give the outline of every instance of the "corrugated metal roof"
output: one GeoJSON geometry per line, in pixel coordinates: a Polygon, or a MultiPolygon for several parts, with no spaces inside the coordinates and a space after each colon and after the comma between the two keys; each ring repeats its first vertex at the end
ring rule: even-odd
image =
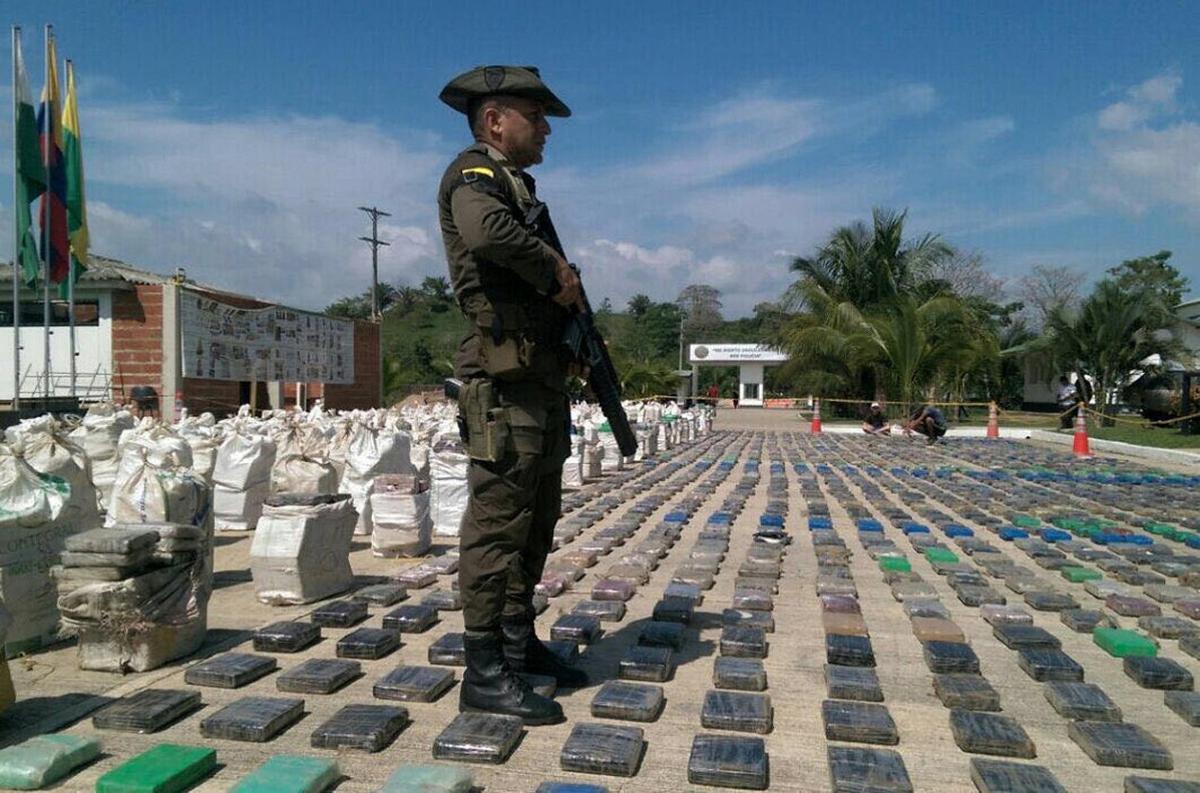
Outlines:
{"type": "MultiPolygon", "coordinates": [[[[163,284],[172,281],[172,276],[164,275],[135,267],[119,260],[89,254],[87,271],[80,278],[81,282],[121,281],[133,284],[163,284]]],[[[10,282],[12,278],[12,266],[10,260],[0,267],[0,281],[10,282]]]]}

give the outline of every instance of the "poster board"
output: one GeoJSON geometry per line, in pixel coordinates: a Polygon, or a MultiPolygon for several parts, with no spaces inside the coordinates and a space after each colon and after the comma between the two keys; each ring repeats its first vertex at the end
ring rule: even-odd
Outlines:
{"type": "Polygon", "coordinates": [[[354,322],[276,305],[256,308],[243,308],[222,301],[220,295],[192,289],[182,289],[180,297],[180,327],[184,377],[239,381],[289,381],[349,384],[354,382],[354,322]]]}

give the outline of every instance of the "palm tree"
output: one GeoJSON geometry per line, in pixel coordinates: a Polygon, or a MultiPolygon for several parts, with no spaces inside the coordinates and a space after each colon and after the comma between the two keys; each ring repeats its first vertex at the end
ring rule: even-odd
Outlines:
{"type": "Polygon", "coordinates": [[[1074,312],[1060,307],[1051,311],[1046,320],[1045,335],[1014,352],[1048,353],[1059,371],[1076,373],[1079,378],[1092,377],[1101,413],[1120,402],[1122,393],[1135,372],[1156,372],[1170,358],[1179,356],[1183,347],[1169,329],[1173,319],[1171,310],[1152,289],[1126,290],[1109,278],[1096,283],[1093,291],[1074,312]]]}
{"type": "Polygon", "coordinates": [[[914,241],[905,241],[902,234],[907,212],[898,213],[877,208],[872,211],[872,228],[859,221],[837,229],[812,258],[798,257],[791,262],[790,270],[801,275],[788,294],[792,305],[803,306],[807,287],[816,287],[836,302],[848,302],[862,310],[870,310],[903,293],[911,291],[928,278],[935,265],[953,256],[955,250],[936,235],[927,234],[914,241]]]}

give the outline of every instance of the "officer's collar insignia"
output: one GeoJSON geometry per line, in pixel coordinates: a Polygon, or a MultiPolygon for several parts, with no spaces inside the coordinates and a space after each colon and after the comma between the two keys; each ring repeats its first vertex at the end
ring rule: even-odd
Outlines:
{"type": "Polygon", "coordinates": [[[504,66],[491,66],[485,68],[483,73],[485,84],[489,91],[498,91],[504,82],[506,74],[504,66]]]}

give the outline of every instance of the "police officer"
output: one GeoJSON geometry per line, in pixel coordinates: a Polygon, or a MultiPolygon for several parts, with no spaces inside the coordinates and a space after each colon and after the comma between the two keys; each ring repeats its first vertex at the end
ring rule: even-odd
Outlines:
{"type": "Polygon", "coordinates": [[[561,705],[534,692],[518,673],[552,674],[563,687],[585,686],[587,675],[564,663],[535,636],[532,600],[535,584],[540,580],[561,506],[561,471],[569,450],[569,406],[566,393],[567,360],[561,339],[567,312],[580,303],[580,283],[574,271],[552,247],[533,234],[525,219],[537,202],[534,179],[523,170],[541,162],[550,127],[546,116],[567,117],[571,111],[542,81],[535,67],[486,65],[457,76],[441,91],[441,101],[466,115],[475,143],[460,153],[445,172],[438,193],[439,217],[455,298],[472,326],[456,355],[456,374],[463,383],[458,404],[469,461],[469,500],[461,527],[459,584],[465,624],[466,670],[460,690],[460,709],[519,715],[527,724],[549,724],[563,720],[561,705]]]}

